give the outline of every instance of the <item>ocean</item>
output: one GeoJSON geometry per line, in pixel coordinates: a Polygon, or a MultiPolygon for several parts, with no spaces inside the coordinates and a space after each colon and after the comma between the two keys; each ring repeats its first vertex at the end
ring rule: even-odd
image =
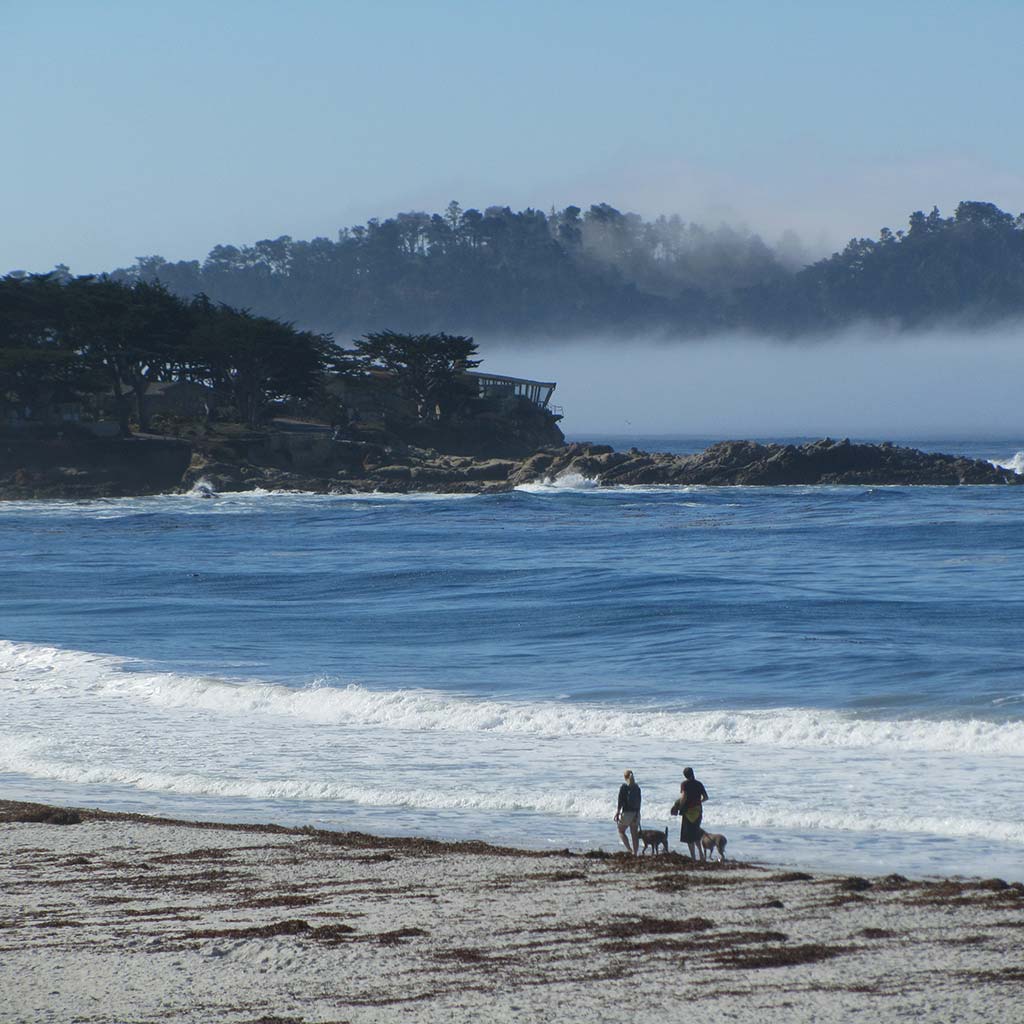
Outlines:
{"type": "MultiPolygon", "coordinates": [[[[1024,881],[1024,487],[601,488],[571,477],[495,495],[326,496],[260,493],[0,503],[0,791],[5,797],[221,821],[254,821],[445,838],[475,838],[533,848],[616,849],[615,799],[624,769],[633,769],[644,793],[643,824],[679,832],[668,812],[688,764],[709,790],[704,827],[726,834],[733,857],[771,864],[875,874],[994,876],[1024,881]]],[[[1024,470],[1020,439],[933,439],[918,446],[993,459],[1024,470]]],[[[709,438],[593,438],[651,450],[698,451],[709,438]]]]}

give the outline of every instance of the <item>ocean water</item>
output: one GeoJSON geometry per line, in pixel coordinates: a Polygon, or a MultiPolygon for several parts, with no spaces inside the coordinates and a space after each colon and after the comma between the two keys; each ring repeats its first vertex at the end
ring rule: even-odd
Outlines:
{"type": "MultiPolygon", "coordinates": [[[[614,803],[623,769],[632,768],[644,791],[644,824],[678,833],[668,812],[687,764],[710,790],[704,826],[726,834],[734,857],[776,864],[873,873],[996,875],[1024,880],[1024,487],[600,488],[574,477],[489,496],[328,496],[265,494],[0,503],[0,791],[4,796],[216,820],[263,821],[562,848],[615,848],[614,803]]],[[[1024,468],[1019,442],[940,440],[923,446],[972,454],[1024,468]]],[[[660,450],[695,451],[706,438],[594,438],[660,450]]]]}

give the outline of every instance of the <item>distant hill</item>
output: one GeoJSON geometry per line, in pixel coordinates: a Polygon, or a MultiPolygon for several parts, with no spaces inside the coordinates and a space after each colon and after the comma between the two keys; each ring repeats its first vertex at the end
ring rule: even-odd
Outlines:
{"type": "Polygon", "coordinates": [[[182,298],[203,293],[216,300],[320,331],[331,331],[341,342],[370,330],[454,331],[477,335],[508,333],[564,337],[595,332],[657,330],[686,337],[734,327],[786,335],[833,329],[868,319],[908,328],[951,318],[972,326],[1024,315],[1024,214],[1014,216],[987,202],[961,202],[952,217],[914,211],[905,230],[882,229],[877,239],[854,239],[840,252],[807,266],[794,236],[771,248],[755,234],[723,226],[712,230],[672,217],[648,221],[605,204],[545,212],[497,207],[464,210],[453,201],[443,213],[409,212],[340,231],[336,240],[277,238],[248,246],[218,245],[202,260],[169,262],[158,256],[144,257],[110,275],[125,282],[158,280],[182,298]]]}

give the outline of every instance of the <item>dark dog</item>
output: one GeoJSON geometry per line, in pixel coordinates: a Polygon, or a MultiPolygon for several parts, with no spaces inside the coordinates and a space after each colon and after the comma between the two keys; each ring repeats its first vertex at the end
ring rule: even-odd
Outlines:
{"type": "Polygon", "coordinates": [[[647,852],[648,848],[652,848],[652,853],[657,853],[659,846],[663,847],[664,852],[668,853],[668,830],[667,828],[662,831],[654,829],[641,829],[638,835],[643,844],[643,853],[647,852]]]}
{"type": "Polygon", "coordinates": [[[701,858],[703,860],[711,859],[712,854],[717,851],[720,861],[726,860],[724,852],[727,842],[726,836],[719,834],[714,834],[701,830],[700,844],[701,858]]]}

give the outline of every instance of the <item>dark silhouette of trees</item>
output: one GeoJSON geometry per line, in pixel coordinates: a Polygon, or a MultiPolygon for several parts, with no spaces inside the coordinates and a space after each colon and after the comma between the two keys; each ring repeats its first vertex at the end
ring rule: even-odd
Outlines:
{"type": "Polygon", "coordinates": [[[102,392],[109,396],[124,436],[129,433],[132,412],[140,429],[149,429],[146,395],[155,382],[191,381],[208,385],[219,402],[234,407],[245,422],[255,427],[272,401],[285,398],[308,399],[322,386],[323,375],[339,357],[331,338],[294,328],[291,324],[230,307],[200,296],[187,303],[159,283],[143,280],[127,282],[105,277],[78,277],[57,273],[48,275],[13,274],[0,279],[0,405],[30,418],[47,406],[78,399],[96,401],[102,392]]]}
{"type": "Polygon", "coordinates": [[[254,427],[259,423],[268,405],[276,399],[309,397],[317,390],[333,356],[333,342],[325,336],[297,330],[290,324],[213,302],[201,295],[191,306],[195,324],[190,353],[189,379],[207,383],[215,392],[224,395],[238,411],[241,421],[254,427]]]}
{"type": "Polygon", "coordinates": [[[114,397],[122,435],[129,432],[128,392],[131,396],[139,428],[144,431],[149,429],[146,395],[151,383],[169,378],[176,354],[185,348],[194,325],[187,306],[158,283],[140,281],[128,286],[105,279],[83,277],[72,280],[64,288],[67,307],[66,328],[68,343],[88,364],[105,377],[114,397]]]}
{"type": "Polygon", "coordinates": [[[60,402],[77,399],[83,392],[97,390],[98,386],[82,356],[66,344],[67,317],[59,273],[38,276],[12,275],[0,279],[0,409],[5,405],[25,413],[60,402]]]}
{"type": "Polygon", "coordinates": [[[351,359],[351,371],[357,374],[383,370],[392,375],[402,391],[415,402],[419,419],[445,418],[466,394],[466,387],[460,372],[479,366],[480,361],[472,358],[478,348],[472,338],[441,333],[410,335],[388,330],[369,334],[354,342],[354,347],[346,353],[351,359]]]}

